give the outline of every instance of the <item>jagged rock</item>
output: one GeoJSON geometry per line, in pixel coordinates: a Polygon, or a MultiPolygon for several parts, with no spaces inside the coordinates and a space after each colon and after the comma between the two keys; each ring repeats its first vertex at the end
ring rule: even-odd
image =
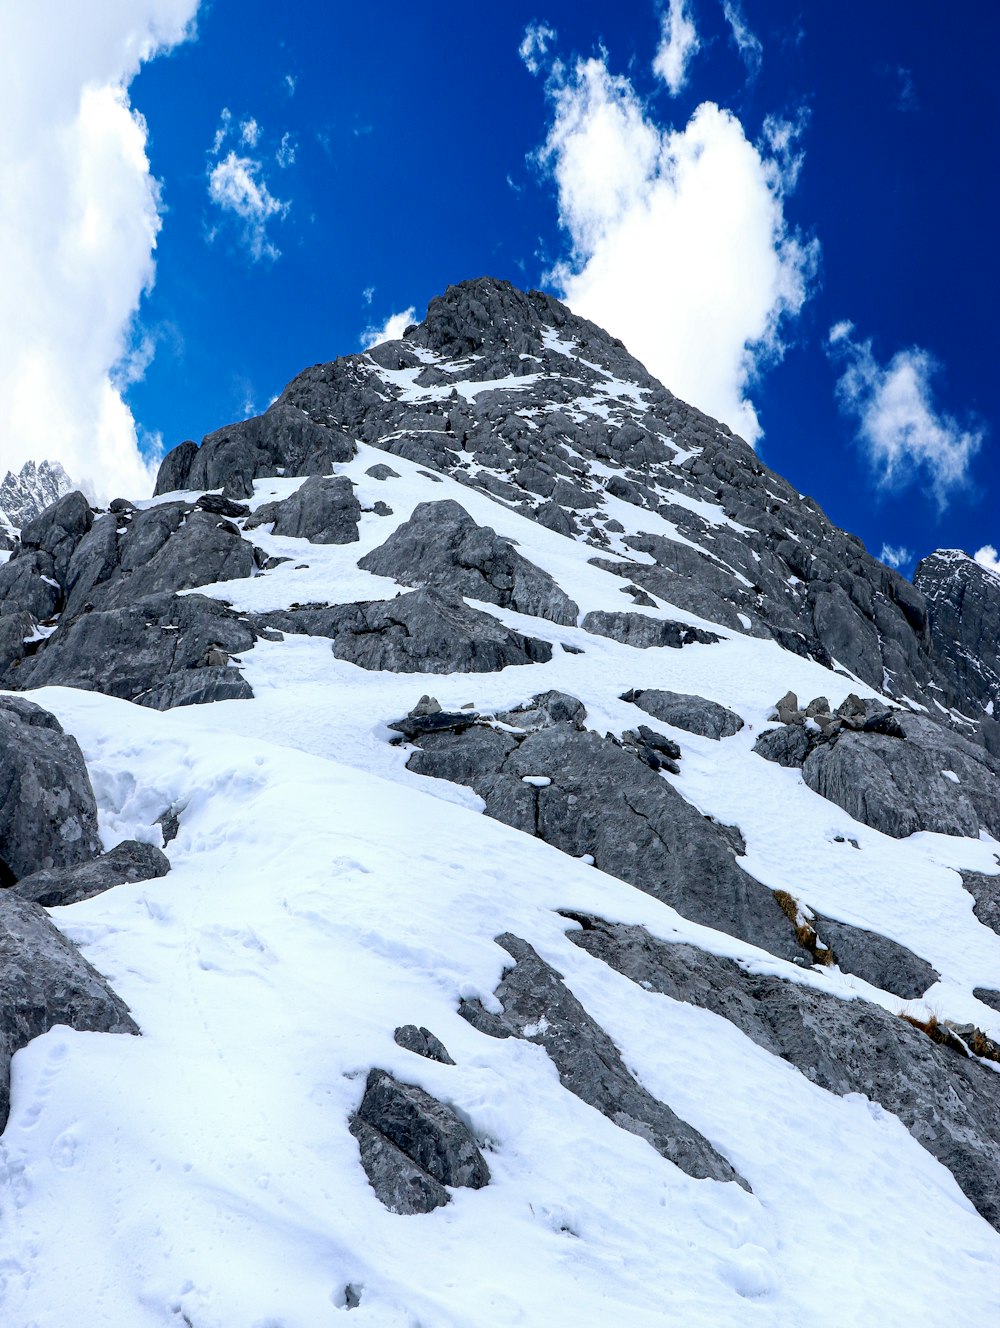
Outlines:
{"type": "Polygon", "coordinates": [[[671,784],[623,747],[566,721],[520,735],[476,724],[465,731],[421,735],[419,748],[406,763],[409,770],[469,786],[485,801],[487,814],[537,837],[575,857],[590,855],[597,866],[674,907],[686,917],[737,936],[785,958],[805,960],[789,924],[770,892],[738,867],[728,835],[689,804],[671,784]],[[524,777],[548,777],[552,783],[541,788],[524,782],[524,777]]]}
{"type": "Polygon", "coordinates": [[[61,464],[57,462],[27,460],[17,474],[8,470],[0,486],[0,527],[5,521],[15,530],[22,528],[62,496],[73,489],[72,482],[61,464]]]}
{"type": "Polygon", "coordinates": [[[763,731],[756,741],[752,750],[766,759],[785,767],[794,768],[801,767],[812,748],[809,734],[801,725],[788,724],[763,731]]]}
{"type": "Polygon", "coordinates": [[[247,504],[234,501],[220,494],[214,493],[204,493],[197,499],[196,506],[204,511],[231,519],[238,519],[250,515],[250,510],[247,504]]]}
{"type": "Polygon", "coordinates": [[[64,587],[70,558],[77,545],[93,525],[93,514],[83,494],[78,491],[72,491],[62,497],[22,527],[20,538],[22,549],[47,553],[52,559],[52,576],[64,587]]]}
{"type": "Polygon", "coordinates": [[[587,712],[583,704],[577,698],[556,690],[551,690],[533,697],[530,703],[508,711],[498,712],[496,718],[500,722],[525,731],[549,727],[566,722],[576,729],[582,729],[587,712]]]}
{"type": "Polygon", "coordinates": [[[642,649],[660,647],[680,648],[693,643],[713,643],[719,640],[718,636],[699,628],[634,612],[591,611],[585,615],[581,625],[585,631],[615,640],[627,645],[642,649]]]}
{"type": "Polygon", "coordinates": [[[932,965],[905,946],[877,933],[816,914],[813,922],[822,942],[833,950],[835,961],[843,971],[860,977],[874,986],[907,1000],[919,999],[941,977],[932,965]]]}
{"type": "Polygon", "coordinates": [[[55,717],[25,698],[0,696],[0,885],[9,885],[39,870],[66,867],[86,862],[100,853],[96,801],[83,757],[75,738],[65,733],[55,717]]]}
{"type": "Polygon", "coordinates": [[[362,1101],[349,1126],[360,1146],[362,1164],[379,1200],[393,1212],[401,1214],[425,1213],[450,1201],[446,1186],[464,1186],[478,1190],[490,1182],[490,1172],[473,1136],[454,1111],[418,1087],[401,1083],[383,1070],[373,1069],[369,1073],[362,1101]]]}
{"type": "Polygon", "coordinates": [[[976,998],[1000,1013],[1000,990],[989,989],[977,987],[973,989],[973,994],[976,998]]]}
{"type": "Polygon", "coordinates": [[[253,496],[253,479],[282,473],[286,476],[328,474],[335,464],[351,460],[355,453],[354,444],[342,429],[316,423],[302,411],[279,400],[262,415],[227,426],[206,436],[198,448],[190,440],[169,452],[161,464],[154,492],[158,495],[179,490],[225,489],[227,498],[249,498],[253,496]]]}
{"type": "Polygon", "coordinates": [[[1000,935],[1000,875],[964,870],[961,874],[964,887],[973,897],[975,901],[973,910],[979,921],[1000,935]]]}
{"type": "Polygon", "coordinates": [[[797,696],[794,692],[788,691],[776,704],[771,717],[786,725],[796,723],[801,720],[803,712],[799,708],[797,696]]]}
{"type": "Polygon", "coordinates": [[[727,1019],[760,1046],[796,1066],[816,1085],[838,1094],[860,1093],[897,1115],[914,1137],[949,1169],[964,1192],[986,1220],[1000,1228],[1000,1077],[979,1063],[938,1044],[905,1021],[862,999],[845,1000],[773,976],[748,973],[732,960],[682,944],[657,940],[641,927],[614,924],[592,917],[572,914],[583,930],[569,932],[570,940],[643,987],[709,1010],[727,1019]]]}
{"type": "Polygon", "coordinates": [[[940,550],[918,563],[913,583],[927,604],[931,647],[942,668],[943,701],[968,714],[981,713],[993,702],[993,715],[1000,715],[1000,661],[996,644],[1000,639],[1000,577],[958,550],[940,550]]]}
{"type": "Polygon", "coordinates": [[[633,703],[657,720],[699,735],[716,740],[733,735],[743,728],[742,718],[724,706],[698,696],[654,689],[633,690],[623,694],[621,699],[633,703]]]}
{"type": "Polygon", "coordinates": [[[54,576],[54,562],[49,554],[37,551],[26,551],[0,566],[0,616],[27,615],[38,621],[50,620],[59,610],[62,600],[61,590],[54,576]]]}
{"type": "Polygon", "coordinates": [[[351,481],[344,476],[328,477],[313,475],[287,499],[263,505],[245,522],[247,530],[273,520],[273,533],[280,536],[308,539],[315,544],[344,544],[357,541],[361,507],[355,495],[351,481]]]}
{"type": "Polygon", "coordinates": [[[566,625],[576,625],[579,609],[550,576],[515,551],[509,540],[497,535],[492,528],[479,526],[456,501],[446,500],[418,504],[409,520],[400,525],[384,543],[359,560],[360,568],[410,586],[430,586],[449,594],[465,596],[566,625]]]}
{"type": "Polygon", "coordinates": [[[0,1130],[6,1125],[10,1105],[9,1072],[11,1056],[33,1039],[57,1025],[67,1025],[77,1030],[135,1034],[139,1031],[124,1003],[70,942],[57,930],[40,906],[9,891],[0,893],[0,1130]]]}
{"type": "Polygon", "coordinates": [[[29,612],[17,611],[4,614],[0,604],[0,677],[16,662],[20,660],[28,653],[27,641],[34,633],[36,626],[35,620],[29,612]]]}
{"type": "Polygon", "coordinates": [[[505,973],[495,993],[503,1008],[500,1014],[489,1013],[479,1002],[463,1001],[459,1012],[482,1032],[495,1037],[517,1037],[543,1046],[556,1068],[562,1085],[619,1127],[644,1139],[659,1153],[693,1178],[737,1183],[749,1190],[747,1183],[705,1137],[645,1089],[626,1069],[616,1045],[564,984],[560,974],[541,959],[528,942],[508,933],[495,938],[516,962],[505,973]]]}
{"type": "Polygon", "coordinates": [[[837,804],[859,821],[899,839],[920,830],[977,837],[982,826],[1000,838],[1000,768],[982,748],[918,715],[902,714],[893,718],[905,734],[905,741],[878,731],[839,733],[836,742],[819,744],[806,759],[801,770],[807,786],[837,804]]]}
{"type": "Polygon", "coordinates": [[[170,862],[164,853],[153,845],[127,839],[99,858],[73,866],[43,870],[21,879],[14,888],[19,895],[48,908],[68,905],[92,897],[120,884],[140,882],[164,876],[170,869],[170,862]]]}
{"type": "Polygon", "coordinates": [[[456,1064],[442,1042],[433,1034],[423,1026],[405,1025],[397,1028],[394,1033],[394,1041],[400,1046],[420,1056],[449,1065],[456,1064]]]}
{"type": "Polygon", "coordinates": [[[156,595],[123,607],[83,614],[61,624],[31,657],[23,659],[5,674],[4,685],[21,689],[50,685],[71,686],[132,700],[155,709],[222,699],[243,699],[253,694],[236,667],[215,668],[205,665],[209,650],[220,648],[232,657],[253,646],[255,633],[239,616],[216,601],[197,595],[156,595]]]}
{"type": "Polygon", "coordinates": [[[495,619],[429,588],[397,596],[394,600],[348,604],[331,609],[328,616],[334,656],[368,669],[441,674],[459,672],[494,672],[509,666],[548,661],[551,657],[551,645],[506,628],[495,619]]]}

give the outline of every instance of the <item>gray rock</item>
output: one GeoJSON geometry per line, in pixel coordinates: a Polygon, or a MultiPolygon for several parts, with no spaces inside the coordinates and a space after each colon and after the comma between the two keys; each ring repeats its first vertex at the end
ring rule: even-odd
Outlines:
{"type": "Polygon", "coordinates": [[[35,620],[29,612],[18,611],[4,614],[0,611],[0,677],[16,662],[22,660],[28,652],[27,640],[34,632],[36,625],[35,620]]]}
{"type": "Polygon", "coordinates": [[[394,1041],[400,1046],[420,1056],[449,1065],[455,1065],[454,1061],[441,1041],[424,1026],[405,1025],[396,1028],[394,1032],[394,1041]]]}
{"type": "Polygon", "coordinates": [[[311,477],[287,499],[263,505],[245,523],[248,529],[274,521],[273,533],[280,536],[306,539],[317,544],[344,544],[357,541],[361,507],[355,495],[351,481],[344,476],[324,477],[316,475],[311,477]]]}
{"type": "Polygon", "coordinates": [[[262,415],[227,426],[206,436],[199,447],[188,441],[168,453],[160,467],[155,490],[157,495],[178,490],[203,490],[224,488],[229,498],[249,498],[253,496],[253,479],[282,473],[286,476],[328,474],[335,464],[351,460],[355,452],[354,444],[342,429],[315,422],[302,410],[279,400],[262,415]]]}
{"type": "Polygon", "coordinates": [[[1000,636],[1000,579],[959,550],[940,550],[918,563],[914,576],[914,584],[927,606],[931,648],[939,664],[944,686],[943,701],[978,719],[992,700],[994,715],[1000,715],[1000,658],[997,647],[1000,636]]]}
{"type": "Polygon", "coordinates": [[[1000,838],[1000,786],[997,763],[981,748],[926,718],[902,713],[893,720],[905,732],[905,741],[878,731],[840,733],[835,742],[821,743],[807,757],[802,768],[804,781],[814,791],[836,803],[856,819],[897,839],[921,830],[977,838],[981,825],[1000,838]]]}
{"type": "Polygon", "coordinates": [[[10,1104],[9,1068],[11,1057],[28,1042],[57,1025],[66,1025],[81,1032],[139,1033],[126,1006],[72,944],[54,926],[41,907],[9,891],[0,893],[0,1130],[6,1125],[10,1104]]]}
{"type": "Polygon", "coordinates": [[[585,615],[581,625],[586,631],[615,640],[627,645],[643,649],[661,647],[679,648],[692,643],[713,643],[719,640],[718,636],[699,628],[632,612],[591,611],[585,615]]]}
{"type": "Polygon", "coordinates": [[[735,734],[743,728],[743,718],[723,706],[698,696],[654,689],[630,690],[620,698],[638,706],[655,719],[704,737],[718,740],[735,734]]]}
{"type": "Polygon", "coordinates": [[[743,938],[775,954],[804,963],[806,956],[771,892],[739,868],[728,834],[693,808],[668,781],[615,741],[562,722],[521,735],[477,724],[462,732],[431,733],[419,738],[420,748],[408,759],[408,770],[470,786],[485,802],[488,815],[542,839],[574,857],[590,854],[598,867],[669,904],[690,919],[743,938]],[[544,776],[552,781],[546,788],[524,783],[525,777],[544,776]]]}
{"type": "Polygon", "coordinates": [[[363,1099],[349,1126],[360,1146],[362,1164],[379,1200],[393,1212],[401,1214],[425,1213],[450,1201],[447,1186],[479,1189],[489,1183],[490,1172],[471,1132],[454,1111],[418,1087],[401,1083],[381,1069],[370,1070],[363,1099]]]}
{"type": "Polygon", "coordinates": [[[62,601],[61,589],[54,576],[54,562],[48,553],[36,551],[26,551],[0,566],[0,617],[27,614],[37,621],[50,620],[59,611],[62,601]]]}
{"type": "Polygon", "coordinates": [[[368,468],[365,473],[368,476],[379,481],[383,481],[392,478],[399,478],[398,473],[394,471],[391,467],[383,463],[378,463],[368,468]]]}
{"type": "Polygon", "coordinates": [[[492,528],[479,526],[456,501],[445,500],[418,504],[409,518],[383,544],[359,560],[360,568],[411,586],[430,586],[454,596],[461,595],[562,624],[575,625],[580,610],[550,576],[516,552],[508,539],[498,536],[492,528]]]}
{"type": "Polygon", "coordinates": [[[432,589],[421,589],[390,600],[341,605],[330,610],[328,621],[335,656],[370,670],[435,673],[494,672],[509,666],[548,661],[552,657],[550,644],[508,629],[490,616],[467,607],[461,600],[451,599],[432,589]]]}
{"type": "Polygon", "coordinates": [[[9,885],[39,870],[72,866],[90,860],[100,852],[96,801],[83,757],[76,739],[64,733],[56,718],[25,698],[0,696],[0,885],[9,885]]]}
{"type": "Polygon", "coordinates": [[[63,496],[22,528],[20,538],[23,550],[41,551],[50,555],[53,561],[53,577],[64,586],[70,559],[75,548],[93,524],[93,514],[83,494],[77,490],[63,496]]]}
{"type": "Polygon", "coordinates": [[[658,1153],[693,1178],[737,1183],[749,1190],[746,1182],[705,1137],[650,1093],[628,1071],[614,1042],[566,987],[560,975],[523,940],[508,933],[495,938],[516,962],[505,973],[495,993],[503,1008],[500,1014],[489,1013],[479,1002],[463,1001],[459,1012],[480,1031],[495,1037],[515,1037],[543,1046],[555,1066],[563,1086],[621,1128],[646,1140],[658,1153]]]}
{"type": "Polygon", "coordinates": [[[105,693],[159,709],[211,700],[248,697],[253,694],[236,667],[217,668],[207,665],[208,652],[219,648],[231,656],[252,647],[256,634],[239,616],[216,601],[199,595],[159,595],[146,598],[125,607],[83,614],[62,624],[33,654],[8,671],[3,685],[20,689],[50,685],[71,686],[105,693]]]}
{"type": "Polygon", "coordinates": [[[809,733],[799,724],[786,724],[762,731],[754,745],[754,752],[768,760],[789,768],[800,768],[812,749],[809,733]]]}
{"type": "Polygon", "coordinates": [[[158,847],[138,841],[127,839],[99,858],[73,866],[43,870],[21,879],[14,888],[19,895],[48,908],[68,905],[92,897],[120,884],[140,882],[165,876],[170,869],[169,859],[158,847]]]}
{"type": "Polygon", "coordinates": [[[568,934],[575,943],[643,987],[704,1008],[727,1019],[765,1050],[793,1064],[815,1084],[836,1094],[861,1093],[898,1117],[916,1140],[950,1170],[961,1188],[985,1219],[1000,1230],[1000,1077],[980,1063],[939,1044],[900,1018],[862,999],[844,1000],[772,976],[748,973],[733,961],[689,946],[657,940],[640,927],[626,926],[583,915],[572,915],[584,928],[568,934]]]}
{"type": "Polygon", "coordinates": [[[941,977],[932,965],[905,946],[877,933],[816,914],[814,925],[823,943],[832,949],[835,961],[843,971],[860,977],[874,986],[907,1000],[919,999],[941,977]]]}
{"type": "Polygon", "coordinates": [[[973,989],[973,994],[976,998],[1000,1013],[1000,990],[997,990],[977,987],[973,989]]]}
{"type": "Polygon", "coordinates": [[[1000,935],[1000,875],[984,873],[966,870],[961,872],[964,888],[974,897],[974,912],[979,921],[1000,935]]]}

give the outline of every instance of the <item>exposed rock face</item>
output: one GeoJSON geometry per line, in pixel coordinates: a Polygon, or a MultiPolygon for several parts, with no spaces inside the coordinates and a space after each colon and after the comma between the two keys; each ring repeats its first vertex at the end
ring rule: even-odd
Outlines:
{"type": "Polygon", "coordinates": [[[335,656],[364,668],[403,672],[451,673],[460,672],[493,672],[511,665],[521,665],[551,659],[551,645],[506,628],[495,619],[428,588],[402,595],[392,600],[343,605],[331,610],[327,619],[335,656]]]}
{"type": "Polygon", "coordinates": [[[556,584],[550,576],[515,551],[510,542],[488,527],[481,527],[453,500],[418,504],[409,520],[398,527],[385,543],[358,561],[361,568],[411,586],[430,586],[452,595],[465,596],[559,623],[575,625],[579,611],[577,606],[556,584]]]}
{"type": "Polygon", "coordinates": [[[133,840],[126,840],[99,858],[75,866],[43,870],[21,879],[14,888],[18,894],[47,908],[67,905],[92,897],[120,884],[140,882],[165,876],[170,869],[170,862],[164,853],[153,845],[133,840]]]}
{"type": "Polygon", "coordinates": [[[447,1065],[455,1065],[454,1061],[443,1044],[436,1036],[423,1026],[406,1025],[396,1028],[393,1039],[400,1046],[425,1058],[434,1060],[447,1065]]]}
{"type": "Polygon", "coordinates": [[[676,908],[683,915],[749,941],[783,957],[802,961],[805,957],[772,894],[739,868],[727,834],[695,810],[660,773],[609,739],[562,721],[520,735],[481,724],[459,731],[432,732],[419,737],[420,748],[408,759],[408,770],[470,786],[485,801],[487,814],[575,856],[591,855],[597,867],[628,882],[676,908]],[[533,781],[540,778],[551,781],[540,787],[533,781]]]}
{"type": "Polygon", "coordinates": [[[698,696],[653,689],[626,692],[621,698],[638,706],[652,717],[670,725],[715,740],[734,735],[743,728],[743,719],[724,706],[698,696]]]}
{"type": "Polygon", "coordinates": [[[614,1043],[566,987],[560,975],[522,939],[507,933],[496,940],[516,961],[506,972],[495,994],[504,1008],[500,1015],[488,1012],[477,1002],[463,1002],[460,1012],[479,1030],[492,1036],[521,1038],[543,1046],[556,1067],[562,1085],[625,1130],[645,1138],[657,1152],[696,1179],[708,1178],[722,1182],[734,1181],[750,1189],[731,1165],[701,1134],[651,1094],[628,1072],[614,1043]]]}
{"type": "Polygon", "coordinates": [[[34,1038],[61,1023],[80,1031],[139,1033],[124,1003],[53,925],[40,906],[11,891],[0,892],[0,1130],[6,1123],[9,1110],[9,1068],[12,1055],[34,1038]]]}
{"type": "Polygon", "coordinates": [[[1000,754],[1000,672],[1000,577],[958,550],[940,550],[918,563],[913,584],[924,597],[928,607],[931,642],[937,658],[947,663],[941,678],[942,700],[967,713],[969,700],[978,702],[980,711],[992,703],[994,741],[990,748],[995,756],[1000,754]]]}
{"type": "Polygon", "coordinates": [[[157,495],[178,490],[224,489],[226,496],[236,498],[253,497],[253,479],[277,475],[327,475],[336,463],[349,461],[355,454],[354,444],[341,428],[312,419],[289,404],[277,402],[262,415],[227,426],[206,436],[199,448],[189,441],[167,454],[160,468],[155,489],[157,495]]]}
{"type": "Polygon", "coordinates": [[[245,523],[248,529],[270,522],[274,522],[273,533],[280,536],[304,538],[318,544],[345,544],[357,541],[361,509],[350,480],[343,476],[325,477],[316,475],[311,477],[287,499],[262,505],[245,523]]]}
{"type": "Polygon", "coordinates": [[[975,899],[974,912],[979,921],[1000,935],[1000,875],[968,871],[962,871],[963,885],[975,899]]]}
{"type": "Polygon", "coordinates": [[[73,686],[135,701],[155,709],[227,699],[247,699],[253,693],[236,667],[220,661],[252,646],[256,634],[242,619],[219,603],[199,595],[162,595],[150,596],[126,607],[91,612],[69,620],[43,642],[38,651],[8,671],[4,684],[21,688],[51,685],[73,686]]]}
{"type": "Polygon", "coordinates": [[[920,830],[977,837],[981,826],[1000,836],[1000,762],[977,744],[923,716],[901,711],[850,712],[851,697],[834,717],[823,697],[802,712],[796,709],[793,696],[777,704],[778,716],[793,721],[763,733],[753,748],[759,754],[784,766],[801,767],[804,781],[811,789],[842,807],[857,820],[898,839],[920,830]]]}
{"type": "Polygon", "coordinates": [[[702,629],[633,612],[592,611],[586,614],[581,624],[584,630],[642,649],[658,647],[678,648],[695,643],[709,644],[720,640],[717,636],[702,629]]]}
{"type": "Polygon", "coordinates": [[[914,1137],[951,1171],[961,1188],[987,1221],[1000,1228],[1000,1077],[979,1062],[938,1044],[901,1019],[863,1000],[845,1001],[775,977],[747,973],[734,962],[685,945],[658,941],[642,929],[580,916],[583,930],[569,933],[575,943],[643,987],[710,1010],[726,1018],[764,1049],[790,1062],[820,1086],[838,1094],[862,1093],[897,1115],[914,1137]]]}
{"type": "Polygon", "coordinates": [[[66,867],[85,862],[100,853],[95,797],[77,740],[64,733],[56,717],[24,698],[0,696],[0,885],[8,885],[39,870],[66,867]]]}
{"type": "Polygon", "coordinates": [[[860,977],[874,986],[908,1000],[918,999],[941,977],[933,966],[903,945],[877,933],[818,915],[815,919],[815,926],[823,942],[832,949],[835,961],[843,971],[860,977]]]}
{"type": "Polygon", "coordinates": [[[447,1186],[461,1186],[478,1189],[489,1183],[490,1171],[471,1132],[452,1110],[417,1086],[403,1084],[381,1069],[370,1071],[362,1101],[349,1126],[360,1146],[362,1164],[379,1200],[393,1212],[401,1214],[426,1213],[451,1201],[447,1186]]]}

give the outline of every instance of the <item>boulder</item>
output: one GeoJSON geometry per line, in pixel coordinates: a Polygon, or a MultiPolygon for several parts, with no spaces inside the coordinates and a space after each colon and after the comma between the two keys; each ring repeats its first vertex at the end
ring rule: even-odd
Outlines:
{"type": "Polygon", "coordinates": [[[657,720],[704,737],[718,740],[735,734],[743,728],[743,718],[721,705],[699,696],[655,689],[630,690],[620,699],[633,703],[657,720]]]}
{"type": "Polygon", "coordinates": [[[730,1021],[763,1049],[797,1067],[813,1084],[839,1095],[858,1092],[897,1116],[918,1142],[950,1170],[964,1193],[987,1221],[1000,1230],[1000,1077],[980,1062],[936,1042],[912,1024],[862,999],[845,1000],[774,976],[748,972],[731,959],[709,954],[690,945],[657,940],[641,927],[615,924],[588,915],[571,915],[582,928],[569,933],[569,939],[644,988],[704,1008],[730,1021]]]}
{"type": "Polygon", "coordinates": [[[253,694],[235,666],[219,667],[209,663],[219,649],[229,657],[252,647],[257,635],[241,617],[218,602],[202,596],[160,594],[120,608],[85,613],[62,624],[33,655],[8,671],[4,685],[21,689],[51,685],[71,686],[105,693],[158,709],[212,700],[248,697],[253,694]]]}
{"type": "Polygon", "coordinates": [[[54,575],[55,568],[52,557],[47,552],[26,550],[0,566],[0,617],[28,615],[37,621],[47,621],[59,612],[62,601],[61,589],[54,575]]]}
{"type": "Polygon", "coordinates": [[[486,814],[535,836],[577,858],[589,854],[597,867],[660,899],[688,918],[746,940],[784,958],[806,962],[792,928],[771,893],[738,866],[729,833],[694,809],[669,781],[649,767],[636,753],[567,720],[522,733],[476,723],[464,730],[423,734],[406,767],[411,771],[469,786],[486,802],[486,814]],[[525,783],[525,778],[548,778],[549,784],[525,783]]]}
{"type": "Polygon", "coordinates": [[[549,661],[552,653],[550,644],[509,629],[490,616],[429,588],[397,596],[394,600],[347,604],[331,609],[328,619],[335,657],[371,670],[444,674],[459,672],[496,672],[508,666],[549,661]]]}
{"type": "Polygon", "coordinates": [[[343,544],[358,541],[361,507],[355,495],[351,481],[344,476],[326,477],[316,475],[309,478],[287,499],[262,505],[245,523],[247,530],[272,521],[274,535],[305,539],[317,544],[343,544]]]}
{"type": "Polygon", "coordinates": [[[66,734],[54,716],[25,698],[0,696],[0,885],[9,885],[39,870],[68,867],[88,861],[100,852],[96,801],[83,757],[75,738],[66,734]]]}
{"type": "Polygon", "coordinates": [[[454,1061],[441,1041],[424,1026],[405,1025],[396,1028],[394,1032],[394,1040],[399,1046],[425,1058],[449,1065],[455,1065],[454,1061]]]}
{"type": "Polygon", "coordinates": [[[370,1070],[362,1102],[350,1122],[351,1132],[359,1142],[362,1164],[377,1197],[390,1211],[401,1214],[427,1213],[451,1200],[446,1186],[480,1189],[490,1182],[490,1171],[468,1126],[451,1109],[420,1088],[401,1083],[382,1069],[370,1070]]]}
{"type": "Polygon", "coordinates": [[[429,586],[455,596],[465,596],[565,625],[575,625],[580,610],[548,574],[516,552],[510,540],[498,535],[492,528],[479,526],[455,500],[445,500],[418,504],[409,520],[400,525],[384,543],[359,560],[360,568],[410,586],[429,586]]]}
{"type": "Polygon", "coordinates": [[[556,1068],[561,1085],[620,1127],[646,1140],[658,1153],[693,1178],[737,1183],[749,1190],[746,1182],[708,1140],[664,1103],[653,1097],[628,1071],[614,1042],[566,987],[559,972],[543,961],[527,942],[507,932],[495,939],[516,962],[505,973],[494,995],[503,1008],[500,1014],[489,1012],[478,1002],[463,1000],[459,1011],[476,1028],[490,1036],[519,1038],[543,1046],[556,1068]]]}
{"type": "Polygon", "coordinates": [[[22,878],[14,888],[19,895],[48,908],[68,905],[92,897],[120,884],[140,882],[165,876],[170,869],[169,859],[160,849],[150,844],[127,839],[99,858],[73,866],[43,870],[22,878]]]}
{"type": "Polygon", "coordinates": [[[581,624],[584,630],[641,649],[660,647],[680,648],[688,644],[717,642],[720,638],[714,634],[697,627],[629,611],[591,611],[585,615],[581,624]]]}
{"type": "Polygon", "coordinates": [[[52,559],[53,577],[64,587],[70,558],[77,545],[93,526],[94,516],[82,492],[74,491],[63,496],[23,527],[20,536],[22,549],[48,553],[52,559]]]}
{"type": "Polygon", "coordinates": [[[58,931],[40,906],[10,891],[0,893],[0,1130],[6,1125],[10,1104],[10,1062],[12,1055],[34,1038],[61,1024],[82,1031],[137,1034],[138,1030],[126,1006],[72,944],[58,931]]]}

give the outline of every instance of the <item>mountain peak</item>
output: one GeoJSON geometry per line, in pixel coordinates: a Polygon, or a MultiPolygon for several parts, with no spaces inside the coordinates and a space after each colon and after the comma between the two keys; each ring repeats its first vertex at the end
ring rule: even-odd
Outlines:
{"type": "Polygon", "coordinates": [[[17,474],[9,470],[0,485],[0,525],[6,524],[15,531],[37,516],[59,498],[73,489],[73,483],[60,462],[27,460],[17,474]]]}

